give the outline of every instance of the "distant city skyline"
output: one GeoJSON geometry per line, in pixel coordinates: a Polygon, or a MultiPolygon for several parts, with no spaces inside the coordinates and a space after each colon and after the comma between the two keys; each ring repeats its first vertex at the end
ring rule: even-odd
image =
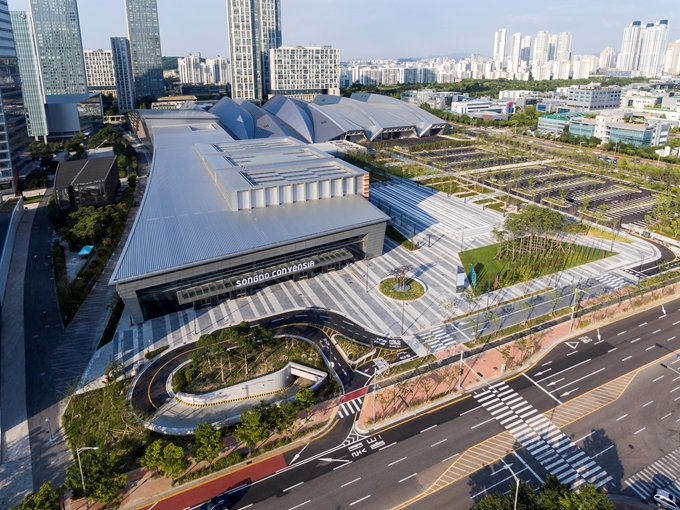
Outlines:
{"type": "MultiPolygon", "coordinates": [[[[388,59],[438,56],[456,53],[472,53],[493,57],[493,34],[500,27],[506,28],[508,34],[519,32],[535,37],[541,29],[552,33],[569,32],[573,34],[572,53],[577,54],[597,54],[609,45],[620,52],[622,30],[633,20],[649,20],[668,19],[670,23],[669,41],[680,38],[680,6],[676,0],[651,0],[642,4],[628,0],[614,4],[578,0],[574,3],[553,5],[538,0],[510,3],[493,0],[482,23],[456,23],[461,7],[447,0],[432,0],[426,9],[413,9],[412,2],[404,0],[362,2],[358,0],[282,0],[283,45],[315,45],[328,44],[340,49],[342,59],[388,59]]],[[[201,0],[201,9],[187,9],[183,0],[158,0],[159,18],[163,56],[180,56],[200,52],[207,57],[228,54],[227,13],[225,0],[201,0]]],[[[126,36],[124,1],[103,2],[96,0],[78,0],[84,49],[110,49],[110,37],[126,36]]],[[[28,0],[9,0],[10,10],[28,10],[28,0]]]]}

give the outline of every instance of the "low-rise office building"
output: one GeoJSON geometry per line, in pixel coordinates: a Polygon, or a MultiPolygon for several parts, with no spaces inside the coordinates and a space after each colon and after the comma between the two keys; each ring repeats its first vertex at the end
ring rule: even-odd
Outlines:
{"type": "Polygon", "coordinates": [[[100,157],[60,162],[55,173],[54,186],[56,203],[59,209],[69,209],[80,206],[100,206],[114,203],[116,191],[120,185],[116,156],[100,157]]]}
{"type": "Polygon", "coordinates": [[[224,130],[217,115],[197,110],[157,111],[136,111],[135,126],[140,136],[153,145],[152,168],[140,209],[110,282],[117,290],[136,323],[184,309],[215,305],[222,301],[247,295],[262,287],[288,279],[306,279],[322,272],[334,271],[357,260],[379,256],[382,252],[386,222],[390,219],[368,201],[369,183],[368,173],[292,137],[274,137],[252,140],[237,140],[224,130]]]}
{"type": "Polygon", "coordinates": [[[622,90],[619,86],[602,87],[598,85],[589,85],[587,86],[574,86],[569,88],[568,93],[568,106],[576,108],[585,111],[596,111],[619,108],[621,101],[621,94],[622,90]]]}
{"type": "Polygon", "coordinates": [[[542,115],[538,120],[538,131],[543,134],[547,134],[550,133],[559,136],[564,132],[565,127],[569,126],[570,122],[573,118],[583,117],[586,115],[582,113],[569,112],[571,113],[542,115]]]}
{"type": "Polygon", "coordinates": [[[590,119],[582,117],[575,117],[570,120],[569,127],[569,133],[575,136],[578,136],[588,138],[595,136],[595,129],[596,123],[595,119],[590,119]]]}

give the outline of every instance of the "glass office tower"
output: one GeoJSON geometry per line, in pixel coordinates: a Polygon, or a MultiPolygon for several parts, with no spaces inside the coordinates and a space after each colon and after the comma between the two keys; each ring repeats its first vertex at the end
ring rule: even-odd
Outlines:
{"type": "Polygon", "coordinates": [[[147,96],[159,97],[164,95],[164,86],[161,54],[160,35],[156,0],[125,0],[125,6],[133,74],[136,97],[141,98],[147,96]]]}

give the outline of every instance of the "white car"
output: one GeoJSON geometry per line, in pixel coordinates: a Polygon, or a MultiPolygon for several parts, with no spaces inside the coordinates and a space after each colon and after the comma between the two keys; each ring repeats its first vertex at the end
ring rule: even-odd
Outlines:
{"type": "Polygon", "coordinates": [[[676,496],[667,491],[659,489],[656,490],[653,496],[653,500],[659,505],[664,508],[675,510],[680,510],[680,505],[676,496]]]}

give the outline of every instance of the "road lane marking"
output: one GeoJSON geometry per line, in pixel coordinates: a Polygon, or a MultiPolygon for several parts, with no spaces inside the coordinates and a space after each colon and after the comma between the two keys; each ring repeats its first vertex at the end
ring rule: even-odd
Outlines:
{"type": "Polygon", "coordinates": [[[661,331],[662,330],[658,329],[652,332],[654,333],[651,334],[655,334],[661,331]]]}
{"type": "Polygon", "coordinates": [[[547,362],[539,366],[546,366],[552,363],[552,361],[548,361],[550,362],[547,362]]]}
{"type": "Polygon", "coordinates": [[[354,324],[350,322],[344,320],[341,322],[343,322],[350,325],[354,326],[354,324]]]}
{"type": "Polygon", "coordinates": [[[402,479],[398,481],[398,483],[402,483],[402,482],[407,480],[411,478],[416,476],[418,474],[416,473],[413,474],[402,479]]]}
{"type": "Polygon", "coordinates": [[[614,347],[616,348],[613,348],[607,351],[608,353],[612,352],[619,349],[617,348],[619,347],[614,347]]]}
{"type": "Polygon", "coordinates": [[[670,338],[666,341],[668,342],[673,340],[677,337],[674,336],[670,338]]]}
{"type": "Polygon", "coordinates": [[[447,441],[449,439],[447,438],[445,439],[444,439],[438,442],[431,445],[431,447],[437,446],[438,445],[442,443],[447,441]]]}
{"type": "Polygon", "coordinates": [[[595,431],[592,432],[573,442],[576,443],[577,443],[589,437],[595,433],[595,431]]]}
{"type": "Polygon", "coordinates": [[[646,323],[648,322],[646,322],[641,324],[637,327],[642,327],[648,324],[646,323]]]}
{"type": "MultiPolygon", "coordinates": [[[[502,484],[507,481],[512,479],[513,475],[509,476],[496,483],[479,492],[478,493],[471,496],[470,499],[474,499],[478,496],[487,492],[491,489],[497,486],[502,484]]],[[[520,475],[518,474],[527,470],[523,469],[516,472],[515,475],[520,475]]]]}
{"type": "Polygon", "coordinates": [[[539,383],[551,377],[554,377],[558,375],[563,374],[562,373],[577,367],[590,361],[592,361],[592,358],[571,366],[570,367],[563,370],[552,375],[536,381],[537,382],[539,383]]]}
{"type": "MultiPolygon", "coordinates": [[[[243,507],[241,507],[241,510],[246,510],[244,509],[249,508],[253,506],[253,503],[249,504],[243,507]]],[[[151,510],[150,508],[149,510],[151,510]]]]}
{"type": "Polygon", "coordinates": [[[645,349],[647,351],[656,347],[656,345],[653,345],[645,349]]]}
{"type": "Polygon", "coordinates": [[[525,373],[523,373],[524,377],[525,377],[536,386],[539,388],[548,395],[561,405],[563,403],[562,402],[545,389],[532,379],[525,373]]]}
{"type": "Polygon", "coordinates": [[[396,444],[396,442],[394,442],[390,444],[382,447],[380,449],[379,447],[379,451],[385,450],[386,449],[396,444]]]}
{"type": "Polygon", "coordinates": [[[671,393],[676,391],[676,390],[680,389],[680,387],[677,387],[670,391],[671,393]]]}
{"type": "Polygon", "coordinates": [[[457,453],[453,455],[444,459],[441,461],[442,463],[452,459],[460,455],[457,453]]]}
{"type": "Polygon", "coordinates": [[[482,406],[481,405],[474,408],[464,412],[459,415],[462,416],[471,412],[478,409],[482,408],[482,406]]]}
{"type": "Polygon", "coordinates": [[[632,355],[627,357],[623,359],[621,360],[624,361],[625,361],[632,358],[632,355]]]}
{"type": "Polygon", "coordinates": [[[647,403],[642,406],[643,408],[653,403],[655,401],[651,401],[647,403]]]}
{"type": "Polygon", "coordinates": [[[436,424],[432,426],[420,431],[421,434],[434,428],[438,426],[436,424]]]}
{"type": "Polygon", "coordinates": [[[304,481],[290,487],[283,490],[283,492],[286,492],[290,490],[303,484],[304,484],[304,481]]]}
{"type": "Polygon", "coordinates": [[[492,418],[476,425],[471,427],[471,430],[479,426],[483,425],[492,421],[495,421],[495,418],[492,418]]]}
{"type": "Polygon", "coordinates": [[[404,457],[400,459],[389,464],[388,463],[388,467],[389,467],[402,461],[407,459],[407,457],[404,457]]]}
{"type": "Polygon", "coordinates": [[[371,495],[368,495],[364,497],[351,503],[350,502],[350,506],[352,506],[365,500],[371,497],[371,495]]]}
{"type": "Polygon", "coordinates": [[[634,435],[636,435],[641,432],[645,430],[646,428],[647,427],[643,427],[643,428],[635,432],[634,435]]]}
{"type": "Polygon", "coordinates": [[[640,340],[641,340],[641,338],[637,338],[633,340],[632,339],[631,344],[636,342],[640,340]]]}
{"type": "Polygon", "coordinates": [[[303,506],[309,503],[310,503],[311,500],[308,500],[304,502],[295,506],[290,508],[289,510],[294,510],[303,506]]]}
{"type": "Polygon", "coordinates": [[[662,420],[672,415],[672,413],[668,413],[668,414],[662,417],[661,420],[662,420]]]}
{"type": "Polygon", "coordinates": [[[566,384],[559,388],[551,391],[552,394],[552,392],[556,392],[569,386],[589,377],[598,373],[606,369],[606,367],[604,367],[600,369],[580,378],[571,382],[566,384]]]}
{"type": "Polygon", "coordinates": [[[628,332],[626,331],[628,330],[625,330],[617,334],[617,336],[620,336],[628,332]]]}
{"type": "Polygon", "coordinates": [[[354,462],[352,461],[348,461],[350,462],[344,462],[346,463],[342,464],[341,465],[334,468],[333,469],[334,471],[339,469],[352,463],[354,462]]]}
{"type": "Polygon", "coordinates": [[[574,351],[568,354],[566,355],[569,356],[577,353],[579,351],[574,351]]]}
{"type": "Polygon", "coordinates": [[[541,484],[545,483],[544,482],[532,468],[515,452],[512,453],[522,462],[522,463],[525,467],[527,469],[532,473],[541,484]]]}
{"type": "Polygon", "coordinates": [[[673,325],[675,325],[680,324],[680,321],[676,321],[678,322],[674,322],[673,325]]]}
{"type": "Polygon", "coordinates": [[[663,375],[653,380],[653,382],[656,382],[661,379],[665,377],[663,375]]]}
{"type": "Polygon", "coordinates": [[[341,484],[341,488],[343,488],[357,481],[361,480],[361,477],[360,477],[353,480],[342,485],[341,484]]]}
{"type": "Polygon", "coordinates": [[[616,419],[616,421],[620,421],[620,420],[625,418],[629,415],[628,414],[624,414],[624,415],[616,419]]]}
{"type": "Polygon", "coordinates": [[[607,451],[615,447],[617,445],[611,445],[604,450],[592,456],[591,455],[591,459],[593,459],[601,455],[607,451]]]}

